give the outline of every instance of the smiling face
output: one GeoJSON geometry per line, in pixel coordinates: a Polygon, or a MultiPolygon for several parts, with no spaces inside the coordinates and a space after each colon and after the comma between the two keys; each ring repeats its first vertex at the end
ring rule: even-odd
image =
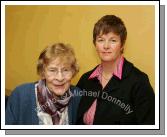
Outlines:
{"type": "Polygon", "coordinates": [[[120,36],[112,32],[108,32],[110,33],[100,35],[96,37],[95,45],[96,47],[97,52],[102,62],[109,62],[107,61],[111,62],[116,60],[120,57],[122,53],[123,47],[121,43],[121,39],[120,36]]]}
{"type": "Polygon", "coordinates": [[[73,72],[71,66],[71,64],[66,62],[64,64],[60,58],[56,58],[56,59],[51,60],[48,65],[47,64],[44,68],[43,77],[46,81],[46,85],[52,93],[53,93],[57,96],[60,96],[64,94],[70,87],[71,80],[73,76],[73,72]]]}

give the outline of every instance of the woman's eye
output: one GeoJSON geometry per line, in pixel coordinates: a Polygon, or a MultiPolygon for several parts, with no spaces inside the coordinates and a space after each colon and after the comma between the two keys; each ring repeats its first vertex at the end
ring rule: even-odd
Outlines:
{"type": "Polygon", "coordinates": [[[113,40],[110,41],[115,42],[117,41],[113,39],[113,40]]]}
{"type": "Polygon", "coordinates": [[[100,39],[96,41],[100,42],[103,42],[105,40],[102,39],[100,39]]]}
{"type": "Polygon", "coordinates": [[[66,72],[70,70],[68,69],[64,69],[65,72],[66,70],[66,72]]]}
{"type": "Polygon", "coordinates": [[[55,70],[48,70],[51,72],[55,72],[55,70]]]}

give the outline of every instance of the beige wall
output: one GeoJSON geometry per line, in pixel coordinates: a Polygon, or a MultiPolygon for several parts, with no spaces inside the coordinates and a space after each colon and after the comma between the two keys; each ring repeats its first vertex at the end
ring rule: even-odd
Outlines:
{"type": "Polygon", "coordinates": [[[5,28],[5,43],[6,41],[5,50],[6,54],[5,61],[5,86],[7,93],[5,94],[10,94],[10,91],[18,85],[22,83],[35,81],[39,79],[36,73],[36,62],[40,52],[43,48],[47,46],[56,42],[62,42],[71,44],[75,51],[80,67],[80,71],[78,75],[73,79],[72,83],[75,85],[83,73],[91,69],[100,62],[94,48],[92,41],[92,30],[95,22],[101,17],[106,14],[114,14],[122,18],[126,26],[128,31],[128,35],[125,47],[125,52],[124,54],[127,59],[135,64],[141,70],[148,74],[151,84],[154,89],[155,85],[155,71],[154,67],[155,53],[154,55],[155,46],[154,37],[155,33],[154,10],[155,12],[154,6],[15,6],[6,6],[6,11],[5,15],[6,19],[5,28]]]}

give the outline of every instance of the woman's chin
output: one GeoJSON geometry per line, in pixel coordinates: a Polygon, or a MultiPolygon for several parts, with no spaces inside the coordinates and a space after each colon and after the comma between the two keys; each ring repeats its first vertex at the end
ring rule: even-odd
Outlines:
{"type": "Polygon", "coordinates": [[[53,93],[58,96],[61,96],[67,91],[63,88],[57,88],[55,89],[54,89],[53,93]]]}
{"type": "Polygon", "coordinates": [[[108,57],[104,57],[106,58],[102,58],[101,61],[105,62],[109,62],[113,61],[113,59],[108,57]]]}

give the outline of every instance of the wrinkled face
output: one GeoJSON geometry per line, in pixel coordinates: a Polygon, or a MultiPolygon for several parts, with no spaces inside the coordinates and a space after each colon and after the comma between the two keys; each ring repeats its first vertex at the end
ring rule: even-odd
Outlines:
{"type": "Polygon", "coordinates": [[[62,61],[58,58],[57,58],[53,60],[49,62],[49,63],[44,69],[44,73],[43,78],[46,79],[46,84],[50,91],[56,95],[56,96],[60,96],[64,94],[70,87],[70,85],[73,74],[71,67],[71,64],[67,63],[62,63],[62,61]]]}
{"type": "Polygon", "coordinates": [[[123,49],[123,46],[121,44],[121,40],[120,36],[112,32],[109,32],[109,33],[97,36],[95,43],[96,49],[99,56],[102,62],[103,61],[105,62],[110,61],[114,61],[120,57],[122,49],[123,49]]]}

